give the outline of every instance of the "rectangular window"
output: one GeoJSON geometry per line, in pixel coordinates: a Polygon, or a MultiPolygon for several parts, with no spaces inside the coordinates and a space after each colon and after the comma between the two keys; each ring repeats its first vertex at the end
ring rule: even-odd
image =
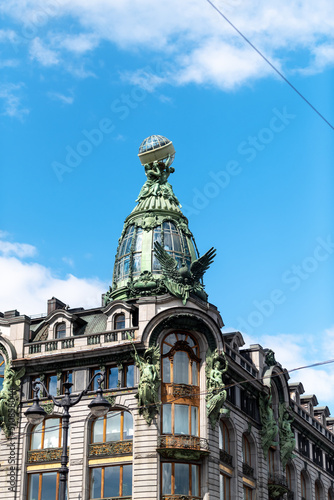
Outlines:
{"type": "Polygon", "coordinates": [[[244,500],[252,500],[252,489],[246,486],[244,486],[244,500]]]}
{"type": "Polygon", "coordinates": [[[164,463],[162,465],[162,495],[172,495],[199,496],[200,489],[199,476],[200,469],[198,465],[182,463],[164,463]]]}
{"type": "Polygon", "coordinates": [[[98,499],[114,497],[118,498],[132,496],[132,464],[128,464],[126,465],[115,466],[96,468],[92,468],[90,476],[90,499],[98,499]]]}
{"type": "Polygon", "coordinates": [[[174,409],[175,420],[174,425],[174,433],[177,434],[189,434],[189,407],[186,405],[179,405],[175,404],[174,409]]]}
{"type": "MultiPolygon", "coordinates": [[[[65,393],[65,389],[64,384],[67,380],[68,378],[68,382],[71,383],[73,382],[72,371],[66,371],[62,374],[61,383],[62,381],[61,388],[61,394],[63,394],[65,393]]],[[[69,391],[72,392],[72,387],[70,387],[69,391]]]]}
{"type": "Polygon", "coordinates": [[[108,388],[110,389],[114,389],[118,387],[119,387],[118,371],[118,367],[116,366],[114,367],[110,367],[108,370],[108,388]]]}
{"type": "Polygon", "coordinates": [[[124,386],[127,387],[134,387],[134,364],[124,365],[124,386]]]}
{"type": "Polygon", "coordinates": [[[107,420],[106,437],[106,441],[119,441],[121,438],[120,434],[121,424],[121,412],[112,412],[112,414],[108,414],[109,418],[107,420]]]}
{"type": "Polygon", "coordinates": [[[191,406],[191,435],[196,436],[198,436],[198,408],[194,406],[191,406]]]}
{"type": "Polygon", "coordinates": [[[230,477],[227,476],[223,474],[220,474],[220,500],[231,500],[230,484],[231,480],[230,477]]]}
{"type": "Polygon", "coordinates": [[[56,472],[46,472],[42,473],[29,474],[28,479],[28,500],[58,500],[59,490],[59,474],[56,472]]]}
{"type": "Polygon", "coordinates": [[[166,404],[164,405],[163,406],[163,420],[162,433],[165,434],[171,434],[172,432],[172,407],[170,404],[166,404]]]}
{"type": "Polygon", "coordinates": [[[49,393],[50,394],[53,396],[57,396],[57,383],[58,381],[56,373],[51,375],[47,375],[46,386],[49,393]]]}

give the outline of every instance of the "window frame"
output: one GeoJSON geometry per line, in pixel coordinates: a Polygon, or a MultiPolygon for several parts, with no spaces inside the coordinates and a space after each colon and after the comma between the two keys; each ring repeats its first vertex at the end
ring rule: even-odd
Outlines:
{"type": "Polygon", "coordinates": [[[48,470],[50,471],[45,471],[41,472],[39,471],[28,473],[27,490],[27,500],[31,500],[30,497],[30,489],[32,477],[33,475],[37,476],[38,474],[39,478],[38,495],[38,496],[37,500],[41,500],[42,492],[42,487],[43,475],[52,473],[56,473],[57,474],[56,479],[56,487],[54,500],[58,500],[59,496],[60,482],[60,473],[56,470],[48,470]]]}
{"type": "Polygon", "coordinates": [[[66,338],[66,330],[67,332],[66,324],[63,320],[62,322],[56,324],[55,329],[55,339],[60,340],[66,338]],[[58,335],[59,331],[59,330],[65,333],[61,336],[58,335]]]}
{"type": "Polygon", "coordinates": [[[172,461],[174,462],[163,461],[160,466],[161,482],[160,491],[161,489],[161,498],[169,498],[169,496],[179,495],[179,494],[180,493],[175,493],[175,465],[178,464],[187,465],[189,468],[189,476],[188,493],[184,493],[180,494],[181,496],[183,495],[190,496],[196,498],[201,498],[201,465],[197,463],[172,461]],[[163,490],[164,485],[163,476],[163,468],[164,464],[171,464],[171,493],[164,493],[163,490]],[[193,465],[197,467],[198,484],[197,485],[199,495],[195,496],[192,492],[192,469],[193,465]]]}
{"type": "Polygon", "coordinates": [[[41,439],[41,447],[39,448],[32,448],[32,442],[34,431],[40,424],[35,425],[31,430],[30,434],[29,447],[29,451],[39,450],[50,449],[50,447],[48,448],[44,448],[45,436],[45,425],[47,421],[52,419],[57,420],[59,421],[58,434],[58,446],[51,448],[52,449],[61,448],[62,446],[62,417],[50,416],[49,418],[45,418],[41,423],[42,424],[41,439]]]}
{"type": "Polygon", "coordinates": [[[113,409],[108,412],[104,417],[95,418],[96,419],[92,420],[90,437],[90,444],[99,444],[112,442],[114,441],[106,441],[107,427],[107,417],[112,413],[121,413],[120,424],[120,439],[115,441],[133,441],[133,434],[131,439],[124,439],[124,413],[128,413],[132,419],[132,426],[133,424],[133,417],[132,413],[126,410],[121,409],[117,410],[118,409],[113,409]],[[95,442],[93,439],[94,435],[94,427],[96,422],[102,418],[103,418],[103,440],[95,442]]]}
{"type": "Polygon", "coordinates": [[[133,462],[127,463],[122,463],[110,465],[102,465],[98,466],[90,467],[89,474],[89,500],[101,500],[105,498],[105,468],[112,468],[119,467],[119,493],[117,497],[120,498],[132,496],[132,492],[133,488],[132,489],[133,477],[133,462]],[[100,489],[101,497],[92,497],[92,477],[93,471],[101,468],[101,491],[100,489]],[[123,487],[124,467],[128,467],[131,466],[131,494],[123,495],[123,487]]]}

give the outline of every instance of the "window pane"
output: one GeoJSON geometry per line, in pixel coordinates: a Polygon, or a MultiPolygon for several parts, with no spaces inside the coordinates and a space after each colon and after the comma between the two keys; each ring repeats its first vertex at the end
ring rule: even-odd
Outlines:
{"type": "Polygon", "coordinates": [[[141,270],[141,253],[139,254],[135,254],[133,257],[133,264],[132,266],[133,274],[139,274],[141,270]]]}
{"type": "Polygon", "coordinates": [[[94,499],[97,498],[101,498],[101,475],[102,469],[100,468],[95,468],[91,470],[91,477],[90,494],[90,498],[94,499]]]}
{"type": "Polygon", "coordinates": [[[182,253],[181,252],[181,245],[180,236],[177,234],[173,234],[173,241],[174,251],[182,253]]]}
{"type": "Polygon", "coordinates": [[[44,444],[44,448],[57,448],[59,445],[59,427],[60,423],[59,419],[49,419],[45,420],[45,429],[44,444]]]}
{"type": "Polygon", "coordinates": [[[120,440],[120,430],[121,416],[121,412],[109,412],[107,416],[106,440],[107,441],[116,441],[120,440]]]}
{"type": "MultiPolygon", "coordinates": [[[[166,383],[170,383],[170,360],[167,356],[166,358],[163,358],[163,382],[166,383]]],[[[166,347],[170,347],[168,346],[164,346],[164,348],[166,347]]]]}
{"type": "Polygon", "coordinates": [[[122,495],[125,496],[131,496],[132,494],[132,465],[124,465],[123,468],[123,488],[122,495]]]}
{"type": "Polygon", "coordinates": [[[189,412],[189,407],[186,405],[175,405],[174,408],[175,414],[175,418],[174,427],[175,425],[174,433],[177,434],[189,434],[189,422],[188,418],[189,412]]]}
{"type": "Polygon", "coordinates": [[[198,372],[197,363],[194,361],[193,360],[192,367],[192,384],[197,386],[198,384],[198,372]]]}
{"type": "Polygon", "coordinates": [[[174,383],[184,384],[188,384],[189,382],[189,376],[188,372],[189,360],[187,353],[182,351],[177,351],[174,356],[174,361],[173,365],[174,373],[174,383]]]}
{"type": "Polygon", "coordinates": [[[93,425],[93,443],[99,442],[103,442],[103,427],[104,417],[101,417],[96,420],[93,425]]]}
{"type": "Polygon", "coordinates": [[[126,387],[133,387],[134,385],[134,365],[130,365],[126,366],[126,387]]]}
{"type": "Polygon", "coordinates": [[[162,491],[163,495],[169,495],[172,493],[171,488],[171,478],[172,464],[170,463],[163,463],[162,466],[162,491]]]}
{"type": "Polygon", "coordinates": [[[124,423],[123,436],[123,440],[132,439],[133,437],[133,420],[132,415],[128,412],[124,412],[124,423]]]}
{"type": "Polygon", "coordinates": [[[64,323],[62,324],[57,325],[56,330],[56,338],[61,339],[66,337],[66,326],[64,323]]]}
{"type": "Polygon", "coordinates": [[[109,375],[108,388],[117,388],[118,386],[118,369],[117,367],[113,367],[109,369],[109,375]]]}
{"type": "MultiPolygon", "coordinates": [[[[91,391],[96,391],[98,388],[98,384],[97,380],[101,377],[97,376],[96,376],[93,381],[91,385],[92,385],[91,391]]],[[[94,371],[93,369],[92,376],[101,371],[99,369],[95,369],[94,371]]]]}
{"type": "Polygon", "coordinates": [[[118,466],[114,467],[105,467],[104,488],[104,492],[103,497],[118,497],[120,494],[120,468],[121,467],[118,466]]]}
{"type": "Polygon", "coordinates": [[[57,375],[55,375],[49,377],[48,390],[49,393],[54,396],[57,396],[57,375]]]}
{"type": "Polygon", "coordinates": [[[191,435],[198,436],[198,408],[194,406],[192,406],[191,409],[191,435]]]}
{"type": "Polygon", "coordinates": [[[138,252],[141,251],[142,247],[142,229],[138,227],[137,232],[135,239],[134,252],[138,252]]]}
{"type": "Polygon", "coordinates": [[[192,470],[192,495],[195,496],[199,496],[199,468],[197,465],[193,465],[191,466],[192,470]]]}
{"type": "Polygon", "coordinates": [[[42,478],[42,491],[41,500],[51,500],[55,498],[56,485],[57,481],[57,474],[56,472],[52,472],[50,473],[43,473],[42,478]]]}
{"type": "Polygon", "coordinates": [[[3,356],[0,355],[0,375],[4,376],[2,375],[4,375],[5,365],[5,361],[3,357],[3,356]]]}
{"type": "Polygon", "coordinates": [[[41,423],[34,427],[31,438],[31,448],[29,449],[41,449],[42,428],[43,424],[43,423],[41,423]]]}
{"type": "Polygon", "coordinates": [[[171,251],[172,249],[172,239],[170,234],[166,233],[164,233],[164,249],[167,251],[171,251]]]}
{"type": "Polygon", "coordinates": [[[187,464],[175,463],[175,489],[174,493],[177,494],[184,495],[188,495],[189,493],[189,465],[187,464]]]}
{"type": "Polygon", "coordinates": [[[120,315],[116,316],[115,323],[115,329],[124,329],[125,327],[125,318],[124,314],[118,314],[120,315]]]}
{"type": "Polygon", "coordinates": [[[39,474],[31,474],[29,477],[30,481],[29,482],[29,495],[28,500],[38,500],[39,482],[39,474]]]}
{"type": "Polygon", "coordinates": [[[163,426],[162,433],[165,434],[171,434],[172,432],[171,410],[171,405],[169,404],[164,404],[163,407],[163,426]]]}

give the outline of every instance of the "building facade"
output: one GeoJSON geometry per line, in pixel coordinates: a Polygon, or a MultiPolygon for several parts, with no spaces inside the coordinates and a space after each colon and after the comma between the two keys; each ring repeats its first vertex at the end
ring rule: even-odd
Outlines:
{"type": "Polygon", "coordinates": [[[79,403],[72,407],[70,423],[68,500],[116,499],[129,500],[243,500],[334,500],[334,422],[327,407],[319,407],[315,395],[304,395],[303,384],[289,384],[289,375],[269,348],[254,344],[245,350],[241,332],[222,333],[223,321],[217,308],[209,302],[203,283],[203,275],[214,260],[214,248],[200,257],[192,234],[168,179],[175,170],[171,167],[174,151],[170,141],[160,136],[151,136],[141,144],[140,154],[147,178],[138,198],[136,207],[126,219],[117,249],[112,285],[103,298],[101,307],[91,309],[71,308],[57,298],[48,299],[46,316],[35,318],[8,311],[0,316],[0,498],[5,500],[59,500],[59,473],[62,442],[62,409],[51,403],[46,391],[60,401],[64,393],[64,382],[71,381],[72,397],[89,388],[79,403]],[[111,410],[104,417],[94,418],[88,406],[96,394],[97,380],[91,378],[99,371],[106,373],[102,392],[111,404],[111,410]],[[41,381],[45,387],[38,395],[48,417],[33,427],[24,414],[32,404],[34,381],[41,381]]]}

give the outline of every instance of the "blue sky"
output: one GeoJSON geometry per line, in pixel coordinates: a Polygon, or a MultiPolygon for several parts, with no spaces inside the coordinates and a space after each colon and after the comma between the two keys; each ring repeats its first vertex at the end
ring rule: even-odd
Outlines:
{"type": "MultiPolygon", "coordinates": [[[[45,312],[47,299],[55,295],[72,306],[99,306],[101,294],[111,282],[114,257],[124,218],[131,212],[145,177],[136,153],[142,140],[152,134],[161,134],[172,140],[176,149],[175,172],[170,179],[202,254],[214,245],[218,255],[205,280],[209,300],[220,309],[227,328],[240,329],[247,342],[272,347],[283,366],[290,368],[334,357],[333,271],[334,267],[333,194],[333,131],[228,25],[206,1],[169,2],[164,5],[148,0],[130,2],[74,0],[70,3],[60,0],[19,2],[10,0],[0,7],[0,72],[1,216],[0,263],[2,311],[16,308],[27,315],[45,312]]],[[[321,1],[315,13],[311,1],[297,3],[260,0],[249,5],[240,0],[215,3],[317,109],[333,125],[334,7],[329,0],[321,1]]],[[[324,369],[299,371],[293,377],[303,382],[307,393],[315,392],[323,405],[333,403],[329,382],[334,372],[333,364],[324,369]]]]}

